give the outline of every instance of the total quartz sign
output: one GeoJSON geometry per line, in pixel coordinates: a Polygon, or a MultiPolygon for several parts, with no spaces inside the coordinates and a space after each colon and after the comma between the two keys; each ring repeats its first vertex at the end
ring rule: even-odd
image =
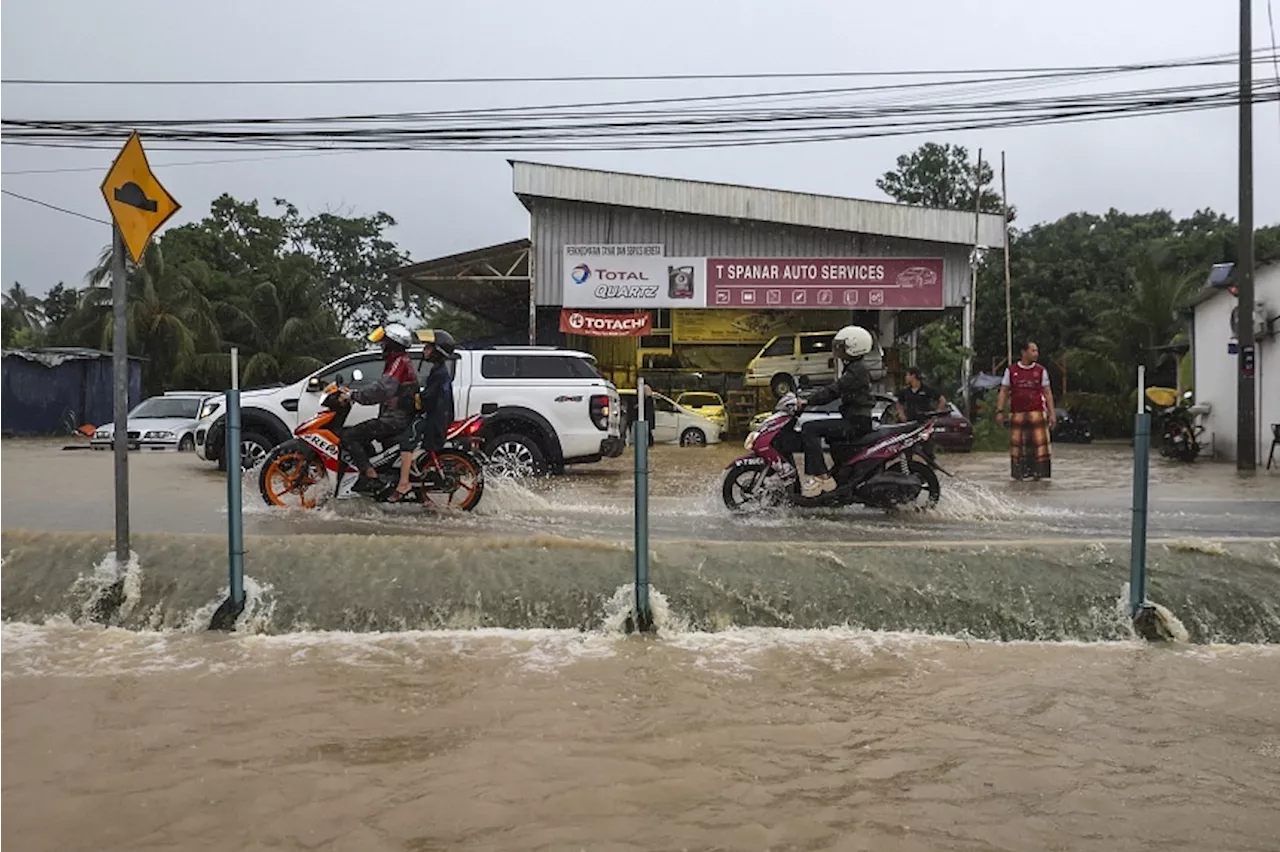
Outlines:
{"type": "Polygon", "coordinates": [[[564,247],[564,273],[563,304],[567,307],[602,308],[684,308],[875,309],[940,309],[944,306],[942,258],[721,258],[665,256],[663,244],[619,244],[615,245],[572,245],[564,247]]]}

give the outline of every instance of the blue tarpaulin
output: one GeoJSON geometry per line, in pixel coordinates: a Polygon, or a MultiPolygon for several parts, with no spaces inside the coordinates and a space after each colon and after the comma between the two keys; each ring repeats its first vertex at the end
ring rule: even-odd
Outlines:
{"type": "MultiPolygon", "coordinates": [[[[112,354],[98,350],[75,348],[46,348],[26,350],[7,350],[3,351],[0,404],[0,432],[6,435],[66,435],[82,424],[100,425],[113,421],[114,415],[112,354]]],[[[141,401],[141,373],[143,358],[129,358],[129,408],[141,401]]]]}

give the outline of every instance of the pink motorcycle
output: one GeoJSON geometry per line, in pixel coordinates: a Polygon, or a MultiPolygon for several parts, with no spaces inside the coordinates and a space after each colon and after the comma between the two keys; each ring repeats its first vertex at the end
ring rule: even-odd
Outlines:
{"type": "Polygon", "coordinates": [[[930,413],[919,421],[876,429],[850,444],[834,443],[829,449],[836,468],[831,473],[838,487],[813,499],[801,495],[800,474],[794,457],[802,452],[797,395],[790,393],[780,399],[772,415],[747,437],[745,448],[750,451],[727,466],[722,489],[725,506],[734,511],[790,505],[806,507],[860,505],[882,509],[912,508],[929,510],[940,500],[940,484],[935,470],[951,476],[936,463],[930,443],[934,417],[947,412],[930,413]]]}

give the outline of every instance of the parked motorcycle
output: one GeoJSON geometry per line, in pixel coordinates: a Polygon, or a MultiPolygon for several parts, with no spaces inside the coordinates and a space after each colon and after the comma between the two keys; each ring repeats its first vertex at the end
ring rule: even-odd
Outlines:
{"type": "Polygon", "coordinates": [[[859,504],[882,509],[910,507],[925,509],[935,507],[940,498],[940,484],[935,471],[952,476],[938,465],[929,442],[934,427],[933,418],[946,412],[927,413],[921,420],[877,429],[849,444],[834,443],[829,449],[836,466],[832,474],[838,487],[815,498],[806,498],[800,492],[800,475],[794,456],[802,451],[797,395],[789,392],[780,399],[772,415],[748,436],[744,446],[749,452],[727,466],[722,487],[723,502],[732,511],[742,511],[755,505],[764,508],[786,505],[805,506],[835,506],[859,504]]]}
{"type": "MultiPolygon", "coordinates": [[[[1161,456],[1185,462],[1194,462],[1202,450],[1200,438],[1205,430],[1203,419],[1212,409],[1208,404],[1192,404],[1193,392],[1187,391],[1179,398],[1175,389],[1163,387],[1149,387],[1145,392],[1148,400],[1159,409],[1158,413],[1163,421],[1161,429],[1162,441],[1161,456]]],[[[1147,410],[1152,410],[1149,404],[1147,410]]]]}
{"type": "MultiPolygon", "coordinates": [[[[259,478],[260,493],[267,505],[315,508],[331,496],[340,500],[352,496],[359,474],[343,445],[344,426],[353,404],[342,392],[342,375],[325,388],[319,414],[294,429],[295,437],[273,448],[263,461],[259,478]],[[328,482],[331,474],[335,479],[330,493],[328,482]]],[[[483,495],[484,481],[478,438],[486,417],[478,414],[451,424],[446,433],[446,442],[440,451],[429,452],[418,449],[412,461],[411,490],[401,501],[471,511],[483,495]]],[[[388,502],[399,480],[399,445],[388,440],[370,460],[379,476],[379,487],[365,495],[378,502],[388,502]]],[[[357,370],[353,379],[362,378],[357,370]]]]}

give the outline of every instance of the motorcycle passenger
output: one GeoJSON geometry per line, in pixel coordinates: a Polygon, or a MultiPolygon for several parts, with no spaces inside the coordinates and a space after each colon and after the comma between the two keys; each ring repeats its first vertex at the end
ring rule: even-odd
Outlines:
{"type": "Polygon", "coordinates": [[[798,405],[801,410],[808,405],[822,405],[839,398],[841,418],[811,421],[802,426],[801,435],[807,479],[802,483],[802,495],[809,499],[835,489],[836,485],[826,466],[822,442],[824,438],[832,442],[851,442],[873,430],[871,415],[874,403],[870,388],[871,382],[870,374],[862,360],[874,347],[872,335],[862,327],[851,325],[843,328],[834,336],[833,354],[844,362],[842,375],[836,381],[818,390],[798,405]]]}
{"type": "Polygon", "coordinates": [[[369,342],[380,343],[384,360],[384,369],[380,378],[368,387],[356,390],[344,389],[344,395],[359,404],[379,405],[378,417],[346,428],[343,443],[356,468],[360,471],[360,477],[355,486],[356,490],[367,491],[379,484],[377,472],[370,462],[367,443],[375,439],[381,441],[404,432],[409,425],[413,412],[413,401],[418,389],[418,378],[407,351],[412,342],[412,335],[406,327],[398,323],[390,323],[372,331],[368,336],[369,342]]]}
{"type": "Polygon", "coordinates": [[[420,447],[428,452],[441,450],[448,428],[455,418],[451,370],[447,362],[456,357],[456,342],[449,332],[439,329],[419,331],[419,337],[424,343],[423,358],[433,364],[420,390],[418,413],[400,440],[400,468],[399,481],[394,493],[389,496],[388,502],[399,502],[410,492],[411,466],[416,449],[420,447]]]}

